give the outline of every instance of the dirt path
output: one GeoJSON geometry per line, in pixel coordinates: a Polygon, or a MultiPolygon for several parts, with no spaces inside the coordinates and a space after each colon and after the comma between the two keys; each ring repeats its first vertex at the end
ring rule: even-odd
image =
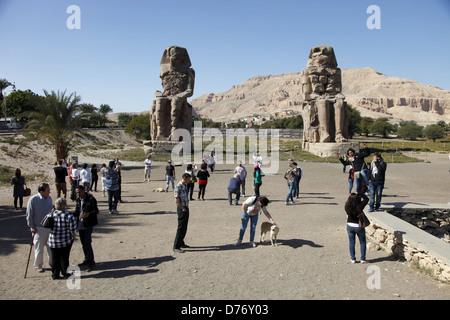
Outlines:
{"type": "MultiPolygon", "coordinates": [[[[81,272],[80,290],[68,289],[66,280],[52,281],[50,271],[40,274],[29,268],[28,277],[24,280],[24,274],[30,239],[25,223],[25,213],[12,210],[12,198],[0,200],[0,224],[2,231],[0,239],[0,299],[206,299],[230,300],[253,299],[262,300],[323,299],[450,299],[449,286],[436,281],[418,272],[406,263],[398,261],[382,251],[367,253],[368,264],[350,264],[344,205],[348,191],[347,174],[343,174],[341,164],[299,163],[305,172],[301,184],[301,197],[295,205],[285,206],[284,201],[288,190],[282,175],[288,163],[283,162],[277,175],[265,176],[261,189],[272,201],[268,208],[280,228],[279,245],[275,248],[266,243],[254,248],[250,247],[248,229],[241,247],[235,247],[240,227],[240,206],[228,206],[226,190],[234,165],[218,165],[206,189],[206,201],[193,201],[190,205],[190,219],[186,242],[192,247],[183,254],[175,254],[172,249],[177,222],[173,193],[154,193],[154,189],[164,186],[163,171],[165,164],[157,162],[152,169],[152,182],[143,182],[143,168],[123,170],[123,198],[126,202],[119,206],[119,215],[108,215],[106,199],[94,192],[100,207],[99,226],[95,228],[93,243],[97,265],[91,273],[81,272]],[[370,278],[376,270],[381,277],[380,288],[370,288],[370,278]]],[[[430,163],[388,164],[384,202],[446,203],[450,201],[449,161],[430,163]]],[[[71,264],[79,264],[83,259],[81,246],[78,240],[72,245],[71,264]]],[[[259,218],[258,227],[266,219],[263,214],[259,218]]],[[[177,178],[181,177],[181,167],[176,167],[177,178]]]]}

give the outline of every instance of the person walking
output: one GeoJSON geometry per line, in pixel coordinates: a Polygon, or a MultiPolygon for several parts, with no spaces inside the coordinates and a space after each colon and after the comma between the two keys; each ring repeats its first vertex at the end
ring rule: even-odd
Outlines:
{"type": "Polygon", "coordinates": [[[303,171],[299,165],[295,162],[293,162],[293,164],[295,167],[296,174],[295,176],[294,187],[293,196],[297,199],[299,199],[299,187],[301,179],[303,175],[303,171]]]}
{"type": "Polygon", "coordinates": [[[58,199],[61,195],[61,192],[64,196],[64,198],[66,198],[67,188],[66,180],[65,180],[68,175],[67,168],[63,166],[63,160],[59,160],[58,162],[58,166],[54,167],[55,179],[55,185],[57,193],[57,195],[58,199]]]}
{"type": "Polygon", "coordinates": [[[80,172],[80,184],[83,185],[85,190],[89,191],[91,178],[91,174],[89,170],[88,169],[88,165],[89,164],[85,163],[82,165],[82,169],[80,172]]]}
{"type": "Polygon", "coordinates": [[[148,155],[144,162],[144,182],[146,181],[150,181],[151,173],[151,166],[152,164],[151,155],[148,155]]]}
{"type": "Polygon", "coordinates": [[[170,181],[172,185],[172,189],[174,189],[174,180],[176,179],[175,174],[175,168],[172,164],[172,160],[168,160],[168,164],[166,167],[165,171],[166,189],[165,191],[168,192],[169,187],[169,183],[170,181]]]}
{"type": "Polygon", "coordinates": [[[87,267],[86,271],[91,271],[95,265],[94,253],[92,246],[92,237],[93,229],[98,223],[97,214],[98,216],[99,211],[96,198],[91,194],[85,191],[84,186],[78,186],[76,191],[77,193],[77,198],[74,216],[78,219],[78,229],[84,255],[84,259],[82,263],[77,266],[83,267],[87,267]]]}
{"type": "Polygon", "coordinates": [[[97,192],[98,174],[98,170],[96,164],[93,164],[91,168],[91,183],[90,188],[91,192],[93,189],[96,193],[97,192]]]}
{"type": "Polygon", "coordinates": [[[70,275],[67,271],[69,264],[70,251],[75,237],[76,237],[76,231],[77,223],[75,217],[70,212],[66,211],[66,198],[58,198],[55,202],[55,210],[52,214],[54,222],[54,226],[50,231],[48,242],[48,246],[50,247],[53,257],[52,274],[52,280],[60,279],[60,274],[67,279],[70,275]]]}
{"type": "Polygon", "coordinates": [[[184,253],[183,248],[190,248],[184,241],[187,232],[189,217],[189,197],[187,189],[187,184],[190,182],[191,178],[190,174],[184,173],[180,182],[176,186],[174,192],[175,202],[177,206],[178,224],[177,230],[174,242],[173,248],[173,252],[184,253]]]}
{"type": "Polygon", "coordinates": [[[296,167],[292,162],[289,166],[288,170],[286,170],[284,177],[284,179],[286,179],[288,187],[288,193],[285,202],[286,205],[290,205],[289,201],[290,199],[293,205],[294,201],[294,196],[295,180],[296,176],[300,173],[296,170],[296,167]]]}
{"type": "Polygon", "coordinates": [[[48,183],[43,183],[38,186],[38,193],[30,198],[27,204],[26,219],[30,232],[33,234],[33,242],[35,254],[34,267],[38,272],[44,272],[43,266],[44,262],[43,259],[44,249],[46,246],[49,263],[49,265],[53,265],[52,255],[47,242],[50,234],[50,229],[44,227],[40,224],[45,215],[52,211],[53,206],[50,194],[50,187],[48,183]]]}
{"type": "Polygon", "coordinates": [[[356,263],[356,256],[355,249],[356,237],[357,235],[360,243],[361,260],[361,264],[366,262],[366,238],[365,229],[359,226],[359,217],[369,200],[365,194],[352,193],[348,198],[345,204],[345,210],[347,214],[347,232],[349,239],[349,248],[351,260],[351,263],[356,263]]]}
{"type": "Polygon", "coordinates": [[[108,194],[108,206],[109,214],[115,214],[119,213],[117,210],[117,206],[119,199],[119,176],[118,172],[114,169],[115,167],[115,161],[111,160],[109,163],[109,168],[105,172],[105,184],[106,190],[108,194]]]}
{"type": "Polygon", "coordinates": [[[207,167],[210,168],[212,174],[214,172],[216,163],[216,156],[215,151],[211,151],[211,152],[206,162],[207,162],[207,167]]]}
{"type": "Polygon", "coordinates": [[[236,173],[230,180],[228,187],[228,197],[229,205],[232,205],[232,194],[236,194],[235,203],[237,206],[240,198],[240,186],[242,182],[238,173],[236,173]]]}
{"type": "Polygon", "coordinates": [[[387,164],[379,153],[375,153],[372,161],[370,165],[369,174],[369,189],[370,195],[369,208],[369,212],[375,211],[379,211],[380,205],[381,205],[382,193],[384,188],[385,178],[385,173],[387,168],[387,164]]]}
{"type": "Polygon", "coordinates": [[[76,191],[75,191],[80,181],[80,170],[77,169],[77,163],[73,163],[71,166],[71,195],[70,199],[73,201],[77,200],[76,199],[76,191]]]}
{"type": "Polygon", "coordinates": [[[245,197],[245,183],[247,174],[247,170],[246,169],[243,165],[241,160],[238,161],[238,166],[235,168],[234,173],[237,174],[235,173],[239,174],[240,178],[242,182],[241,184],[242,188],[242,192],[241,193],[242,197],[245,197]]]}
{"type": "Polygon", "coordinates": [[[204,199],[207,183],[208,185],[208,179],[210,176],[210,175],[207,169],[207,165],[204,161],[201,165],[201,167],[197,174],[197,177],[199,185],[199,189],[198,196],[197,200],[200,200],[201,197],[203,201],[206,199],[204,199]]]}
{"type": "Polygon", "coordinates": [[[14,175],[11,180],[11,185],[13,185],[13,190],[14,206],[15,210],[19,210],[23,209],[23,205],[24,189],[26,186],[25,177],[21,175],[21,169],[17,168],[14,175]],[[17,205],[18,200],[19,202],[19,208],[17,205]]]}
{"type": "Polygon", "coordinates": [[[256,247],[256,243],[254,241],[256,227],[258,220],[258,214],[260,213],[261,209],[272,224],[276,225],[267,209],[269,202],[270,202],[266,196],[259,197],[255,195],[243,202],[242,207],[241,221],[242,221],[240,230],[239,234],[239,238],[236,244],[237,247],[242,244],[243,239],[249,220],[251,224],[250,229],[250,244],[254,247],[256,247]]]}
{"type": "Polygon", "coordinates": [[[103,163],[100,170],[102,186],[102,197],[105,197],[106,189],[106,175],[107,167],[105,163],[103,163]]]}
{"type": "Polygon", "coordinates": [[[253,182],[255,195],[260,196],[260,188],[262,184],[262,178],[264,175],[261,170],[260,168],[260,164],[258,163],[254,163],[253,182]]]}

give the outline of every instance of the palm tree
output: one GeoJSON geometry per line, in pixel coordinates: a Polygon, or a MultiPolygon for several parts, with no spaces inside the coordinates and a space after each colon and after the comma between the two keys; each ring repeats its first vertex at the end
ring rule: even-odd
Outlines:
{"type": "Polygon", "coordinates": [[[75,128],[74,126],[79,116],[79,103],[82,99],[74,93],[66,96],[66,91],[55,93],[53,90],[50,94],[44,89],[44,101],[36,107],[36,111],[31,111],[26,114],[29,120],[25,127],[26,131],[45,141],[52,144],[55,148],[56,160],[62,159],[66,159],[71,148],[70,143],[75,128]]]}
{"type": "MultiPolygon", "coordinates": [[[[14,85],[5,79],[0,79],[0,105],[2,105],[4,98],[3,94],[3,90],[4,90],[8,87],[14,85]]],[[[6,120],[6,105],[5,107],[5,122],[6,120]]]]}
{"type": "Polygon", "coordinates": [[[4,90],[8,87],[14,85],[5,79],[0,79],[0,105],[3,100],[4,100],[3,91],[4,90]]]}

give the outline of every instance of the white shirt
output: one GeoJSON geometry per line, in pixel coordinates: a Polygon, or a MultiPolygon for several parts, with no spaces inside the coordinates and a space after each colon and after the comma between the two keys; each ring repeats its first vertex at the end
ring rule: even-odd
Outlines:
{"type": "Polygon", "coordinates": [[[80,178],[82,183],[89,182],[90,182],[91,175],[89,170],[85,169],[81,170],[80,174],[80,178]]]}
{"type": "Polygon", "coordinates": [[[144,161],[145,167],[146,168],[150,168],[152,163],[152,160],[151,159],[147,159],[144,161]]]}
{"type": "Polygon", "coordinates": [[[72,179],[75,180],[79,180],[80,178],[80,171],[78,169],[74,168],[72,170],[72,179]]]}

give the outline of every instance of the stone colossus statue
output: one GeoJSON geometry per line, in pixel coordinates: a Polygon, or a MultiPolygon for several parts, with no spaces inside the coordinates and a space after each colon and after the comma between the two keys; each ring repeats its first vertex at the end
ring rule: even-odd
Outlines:
{"type": "Polygon", "coordinates": [[[155,95],[156,99],[153,103],[151,115],[151,140],[170,140],[174,131],[179,128],[187,129],[190,133],[192,124],[192,107],[186,100],[193,95],[195,76],[195,72],[191,67],[191,62],[187,51],[184,47],[172,46],[165,50],[161,60],[161,68],[160,77],[162,81],[163,91],[155,91],[155,95]]]}
{"type": "Polygon", "coordinates": [[[303,108],[304,130],[304,142],[343,142],[347,141],[348,121],[347,109],[344,95],[342,94],[341,71],[337,66],[337,61],[332,47],[328,46],[318,46],[311,49],[306,68],[301,71],[302,94],[304,99],[303,108]]]}

